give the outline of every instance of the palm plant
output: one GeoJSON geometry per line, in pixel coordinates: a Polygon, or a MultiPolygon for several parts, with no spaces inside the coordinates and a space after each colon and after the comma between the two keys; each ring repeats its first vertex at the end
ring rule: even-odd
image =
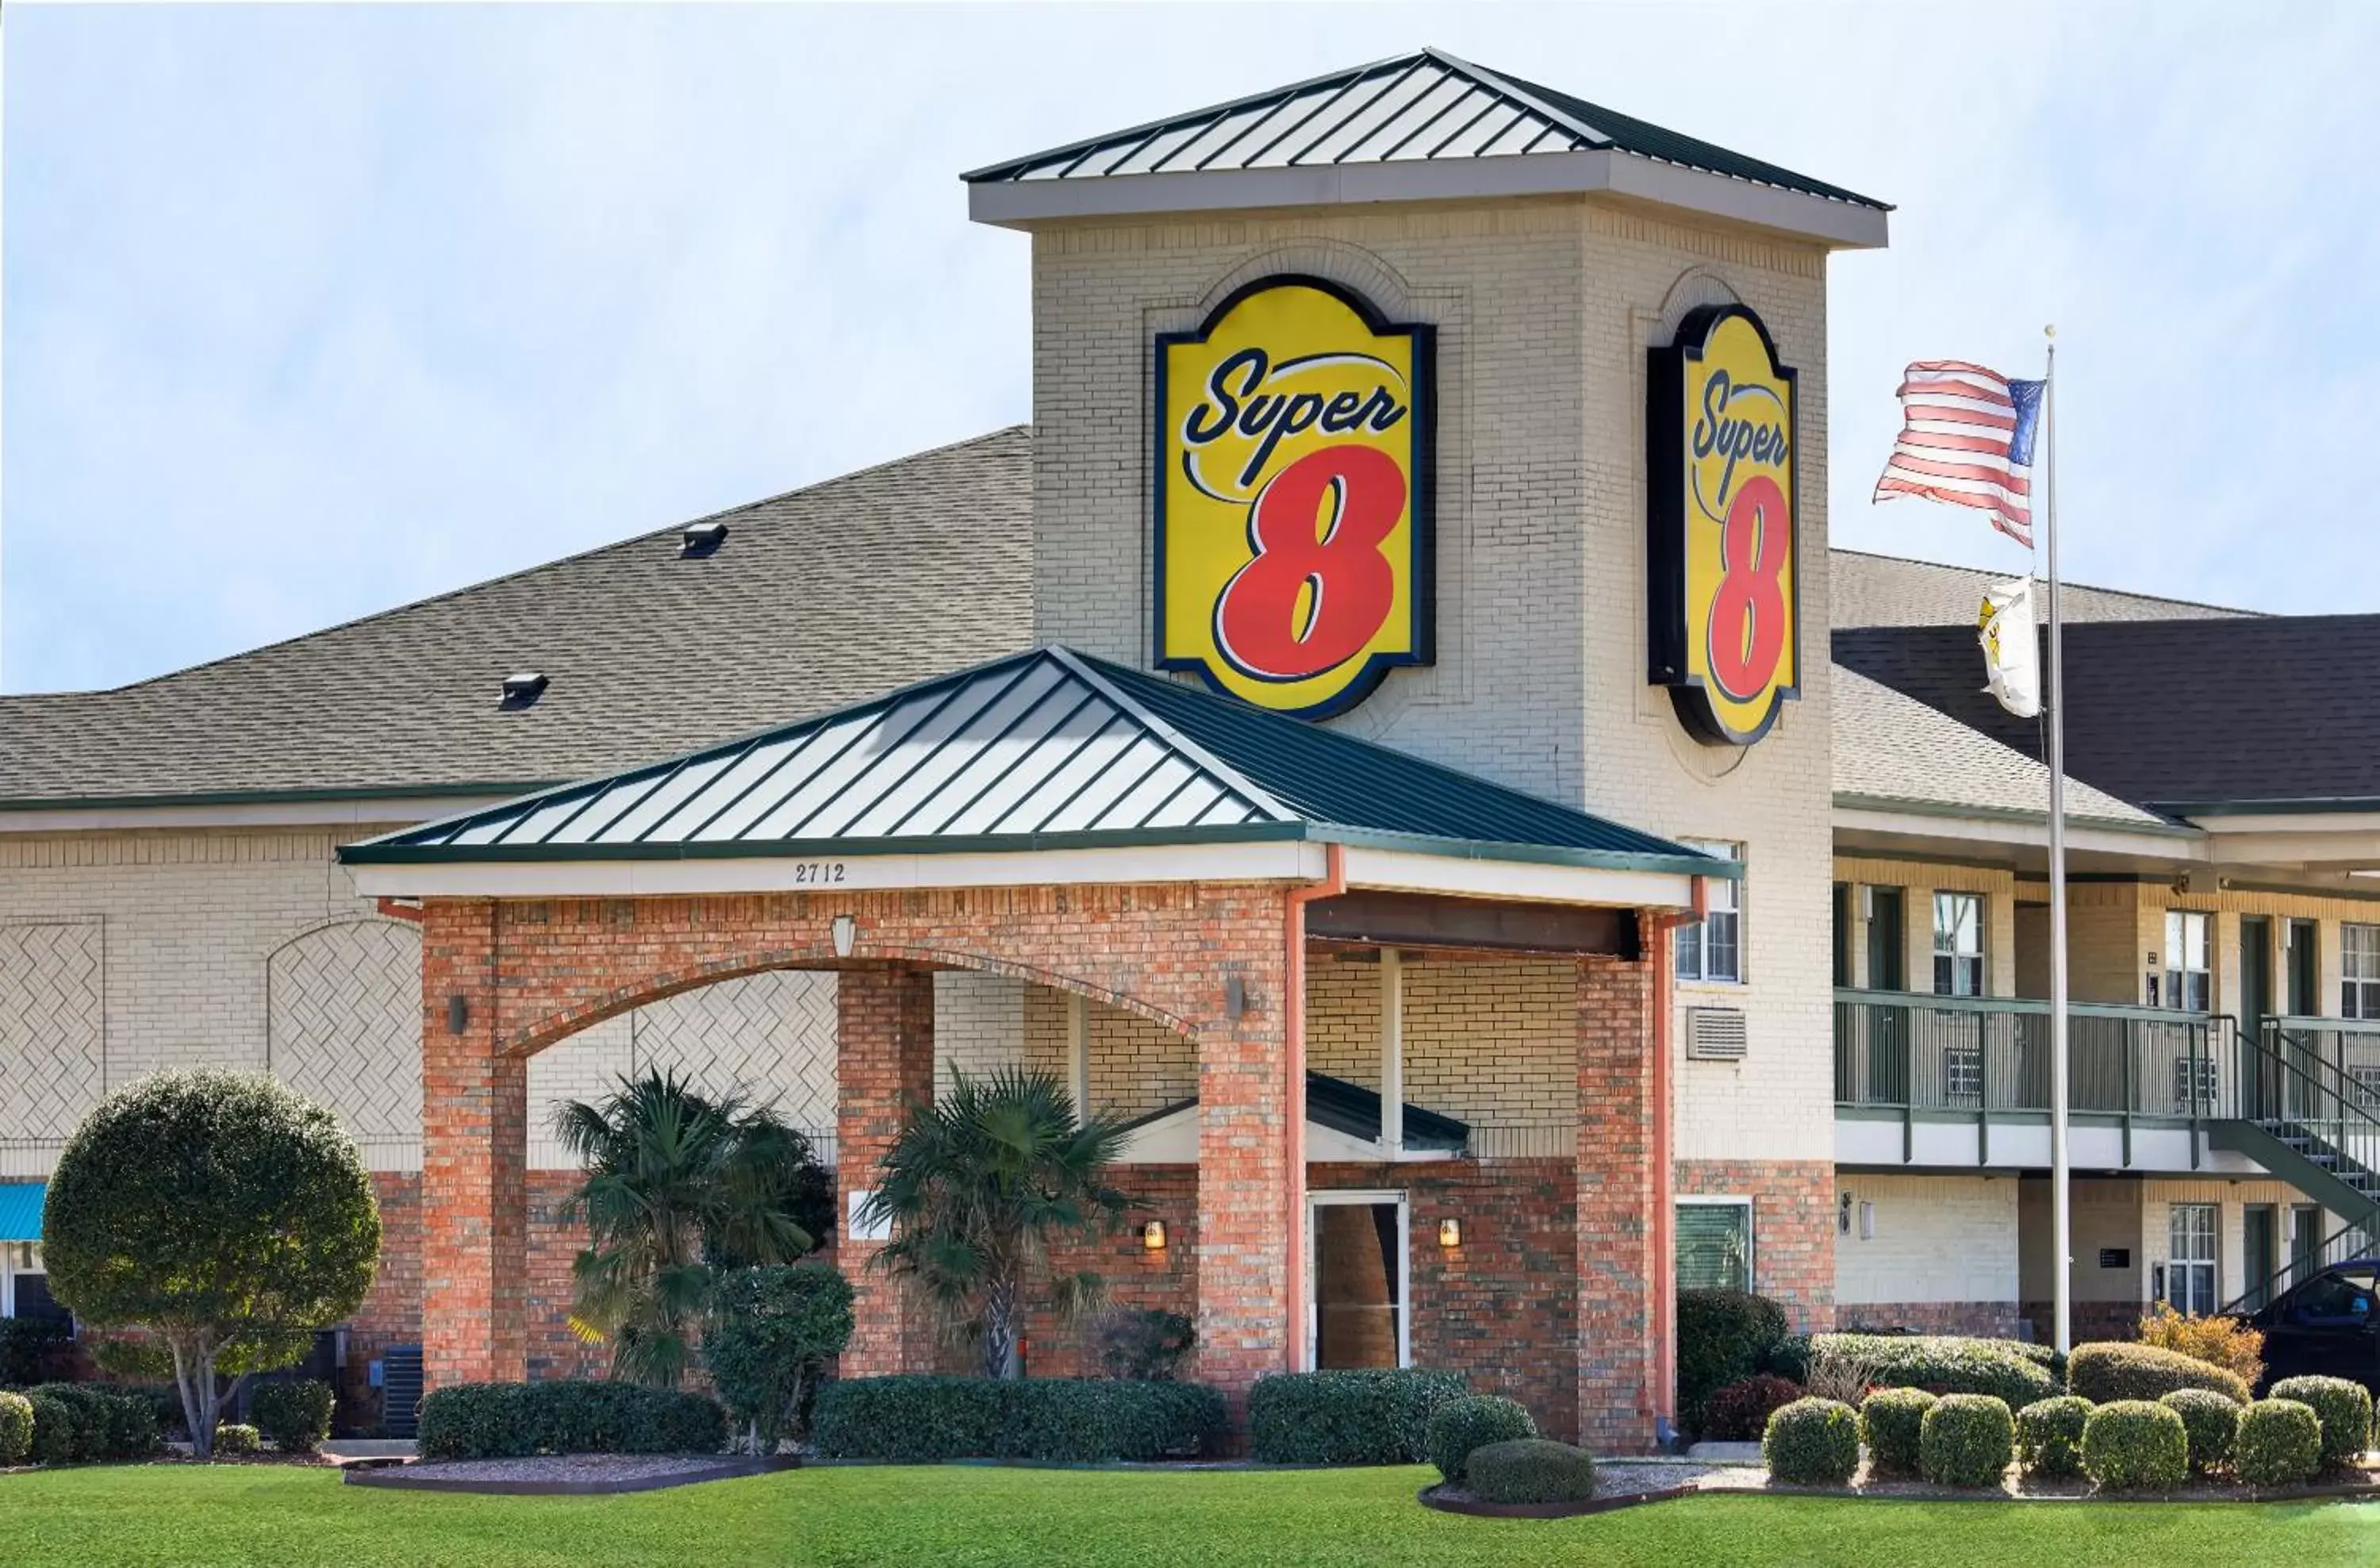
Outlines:
{"type": "Polygon", "coordinates": [[[589,1222],[590,1243],[573,1262],[577,1298],[570,1324],[584,1338],[612,1344],[613,1377],[658,1387],[676,1387],[691,1359],[693,1332],[709,1298],[715,1267],[786,1263],[811,1249],[824,1179],[805,1138],[765,1106],[735,1093],[710,1099],[669,1069],[618,1078],[616,1090],[597,1104],[570,1101],[555,1113],[556,1135],[587,1173],[571,1204],[589,1222]]]}
{"type": "Polygon", "coordinates": [[[883,1159],[868,1212],[894,1232],[877,1263],[917,1284],[953,1338],[978,1342],[986,1375],[1004,1379],[1021,1377],[1020,1335],[1031,1294],[1038,1291],[1065,1321],[1081,1321],[1104,1301],[1103,1281],[1093,1271],[1053,1274],[1050,1257],[1053,1241],[1117,1228],[1132,1200],[1107,1185],[1107,1171],[1123,1147],[1124,1126],[1109,1119],[1080,1120],[1071,1097],[1053,1076],[1004,1068],[980,1080],[962,1074],[938,1104],[911,1106],[896,1142],[883,1159]]]}

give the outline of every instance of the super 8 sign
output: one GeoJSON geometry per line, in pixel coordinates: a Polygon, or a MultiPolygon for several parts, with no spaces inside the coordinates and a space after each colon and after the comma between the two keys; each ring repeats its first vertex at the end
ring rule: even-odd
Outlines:
{"type": "Polygon", "coordinates": [[[1750,745],[1767,734],[1787,699],[1798,699],[1800,684],[1796,372],[1779,363],[1766,327],[1749,308],[1735,305],[1697,309],[1682,323],[1671,344],[1651,350],[1647,430],[1650,680],[1669,688],[1682,722],[1706,743],[1750,745]]]}
{"type": "Polygon", "coordinates": [[[1267,709],[1305,717],[1328,717],[1362,701],[1393,666],[1432,662],[1433,334],[1428,325],[1391,323],[1355,292],[1318,278],[1281,274],[1258,280],[1222,301],[1196,332],[1159,335],[1155,357],[1154,642],[1158,667],[1196,671],[1213,688],[1267,709]]]}

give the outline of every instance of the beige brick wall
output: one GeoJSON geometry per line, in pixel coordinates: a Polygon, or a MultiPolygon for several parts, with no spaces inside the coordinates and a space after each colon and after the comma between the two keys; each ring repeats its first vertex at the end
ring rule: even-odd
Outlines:
{"type": "Polygon", "coordinates": [[[1591,199],[1102,223],[1041,230],[1034,240],[1037,635],[1144,663],[1149,640],[1148,365],[1152,334],[1186,328],[1239,283],[1275,270],[1317,273],[1359,287],[1393,316],[1434,322],[1439,333],[1439,664],[1396,675],[1337,725],[1656,832],[1746,844],[1745,983],[1680,1000],[1744,1007],[1752,1046],[1743,1064],[1677,1064],[1680,1158],[1824,1159],[1832,1156],[1827,902],[1830,850],[1827,651],[1825,274],[1819,252],[1718,229],[1687,228],[1591,199]],[[1685,736],[1662,693],[1645,687],[1644,355],[1694,304],[1738,298],[1761,311],[1801,376],[1803,699],[1749,751],[1708,750],[1685,736]]]}
{"type": "Polygon", "coordinates": [[[1836,1237],[1836,1301],[1839,1307],[1880,1303],[2017,1303],[2019,1296],[2019,1180],[2005,1176],[1924,1176],[1844,1173],[1838,1178],[1837,1197],[1851,1197],[1852,1234],[1836,1237]],[[1873,1236],[1862,1237],[1859,1208],[1873,1204],[1873,1236]]]}
{"type": "Polygon", "coordinates": [[[1933,984],[1933,897],[1937,891],[1973,893],[1985,898],[1985,951],[1987,995],[2017,995],[2016,924],[2017,881],[2011,869],[1862,857],[1838,856],[1833,862],[1833,880],[1851,886],[1849,942],[1852,985],[1868,987],[1868,927],[1857,891],[1863,887],[1895,887],[1904,890],[1904,971],[1910,990],[1930,991],[1933,984]]]}

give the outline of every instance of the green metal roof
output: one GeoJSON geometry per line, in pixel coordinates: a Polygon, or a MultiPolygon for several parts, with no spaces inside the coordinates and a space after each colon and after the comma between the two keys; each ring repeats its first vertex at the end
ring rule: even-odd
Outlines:
{"type": "MultiPolygon", "coordinates": [[[[1382,1096],[1376,1090],[1310,1069],[1306,1072],[1307,1120],[1358,1139],[1377,1142],[1382,1135],[1382,1096]]],[[[1408,1149],[1439,1151],[1456,1156],[1469,1147],[1470,1124],[1406,1101],[1403,1106],[1402,1142],[1408,1149]]],[[[1196,1107],[1200,1099],[1194,1094],[1124,1123],[1126,1131],[1145,1126],[1196,1107]]]]}
{"type": "Polygon", "coordinates": [[[47,1185],[42,1183],[0,1184],[0,1243],[37,1242],[41,1240],[41,1226],[47,1185]]]}
{"type": "Polygon", "coordinates": [[[576,783],[342,848],[343,862],[366,865],[1013,850],[1310,838],[1429,853],[1728,877],[1740,869],[1671,842],[1406,754],[1058,647],[1045,647],[903,688],[880,699],[624,773],[576,783]]]}

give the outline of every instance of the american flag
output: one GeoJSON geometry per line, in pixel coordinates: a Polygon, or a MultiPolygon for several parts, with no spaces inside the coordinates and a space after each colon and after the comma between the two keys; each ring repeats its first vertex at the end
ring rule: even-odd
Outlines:
{"type": "Polygon", "coordinates": [[[1899,391],[1905,421],[1873,499],[1912,495],[1989,511],[1995,527],[2031,549],[2030,468],[2046,382],[2010,379],[1969,361],[1918,361],[1908,366],[1899,391]]]}

